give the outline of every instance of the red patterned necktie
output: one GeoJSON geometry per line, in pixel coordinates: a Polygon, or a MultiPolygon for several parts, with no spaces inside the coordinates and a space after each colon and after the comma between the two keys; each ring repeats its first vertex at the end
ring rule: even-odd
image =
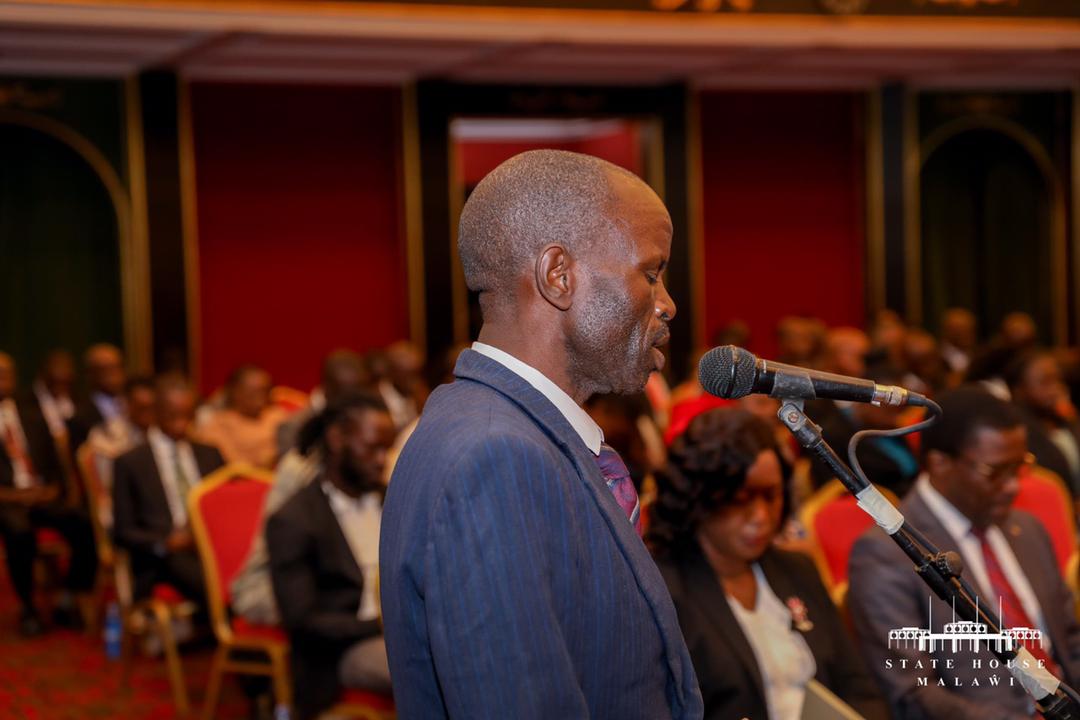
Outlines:
{"type": "Polygon", "coordinates": [[[617,452],[610,446],[604,443],[601,447],[597,461],[608,488],[612,493],[616,501],[626,514],[639,536],[642,534],[640,504],[638,496],[627,467],[617,452]]]}
{"type": "MultiPolygon", "coordinates": [[[[1000,598],[1002,618],[999,618],[1003,627],[1015,627],[1038,628],[1036,624],[1028,615],[1003,570],[993,549],[988,540],[985,531],[972,529],[972,533],[980,542],[988,577],[994,593],[1000,598]]],[[[1042,661],[1046,670],[1057,676],[1059,670],[1054,660],[1042,646],[1042,641],[1036,641],[1025,645],[1035,658],[1042,661]]]]}

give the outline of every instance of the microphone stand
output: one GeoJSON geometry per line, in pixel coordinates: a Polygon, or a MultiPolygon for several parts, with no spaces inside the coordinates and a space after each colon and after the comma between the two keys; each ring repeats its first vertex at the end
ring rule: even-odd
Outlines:
{"type": "MultiPolygon", "coordinates": [[[[803,413],[803,400],[781,398],[782,406],[777,415],[803,448],[813,453],[829,467],[844,486],[857,498],[860,508],[871,515],[915,564],[915,571],[939,598],[954,605],[955,612],[967,621],[985,624],[990,634],[1001,635],[1000,621],[993,612],[977,602],[976,593],[962,576],[963,564],[960,555],[953,551],[943,552],[907,521],[895,506],[859,473],[852,471],[823,439],[821,428],[803,413]]],[[[1040,713],[1048,720],[1080,720],[1080,699],[1074,690],[1043,668],[1025,647],[994,647],[988,639],[986,646],[1006,667],[1034,700],[1040,713]]],[[[936,421],[936,416],[929,419],[926,424],[936,421]]],[[[918,430],[920,426],[911,428],[909,432],[918,430]]]]}

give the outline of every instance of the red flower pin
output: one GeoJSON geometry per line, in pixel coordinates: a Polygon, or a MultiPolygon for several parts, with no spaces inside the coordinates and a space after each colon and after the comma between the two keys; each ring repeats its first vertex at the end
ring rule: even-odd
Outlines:
{"type": "Polygon", "coordinates": [[[793,626],[799,631],[805,633],[813,629],[814,623],[809,619],[807,607],[801,598],[793,596],[786,599],[786,605],[790,612],[792,617],[793,626]]]}

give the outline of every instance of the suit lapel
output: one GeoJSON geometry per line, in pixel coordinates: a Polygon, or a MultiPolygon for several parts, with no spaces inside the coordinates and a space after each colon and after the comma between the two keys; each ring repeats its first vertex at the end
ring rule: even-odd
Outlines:
{"type": "Polygon", "coordinates": [[[170,525],[174,522],[164,484],[163,476],[151,447],[148,443],[144,447],[145,451],[144,462],[156,481],[142,484],[149,495],[147,501],[152,503],[167,520],[170,525]]]}
{"type": "Polygon", "coordinates": [[[685,687],[693,674],[682,635],[670,596],[658,569],[635,530],[607,487],[595,458],[563,415],[548,399],[519,376],[501,364],[475,351],[467,350],[460,355],[454,375],[487,385],[502,394],[517,405],[538,424],[572,461],[579,477],[606,523],[617,546],[634,576],[660,630],[669,670],[674,681],[679,708],[685,707],[688,695],[693,689],[685,687]]]}
{"type": "Polygon", "coordinates": [[[335,549],[339,566],[346,575],[356,581],[358,585],[362,585],[363,581],[362,571],[358,565],[339,522],[321,485],[322,477],[316,477],[309,486],[313,506],[311,515],[312,525],[316,534],[325,536],[335,549]]]}
{"type": "Polygon", "coordinates": [[[764,702],[765,697],[764,686],[757,660],[751,647],[729,604],[728,598],[714,572],[702,554],[696,553],[693,562],[689,565],[690,580],[687,585],[694,589],[694,596],[688,599],[698,606],[699,611],[713,626],[716,631],[714,636],[720,638],[738,659],[751,681],[759,697],[764,702]]]}

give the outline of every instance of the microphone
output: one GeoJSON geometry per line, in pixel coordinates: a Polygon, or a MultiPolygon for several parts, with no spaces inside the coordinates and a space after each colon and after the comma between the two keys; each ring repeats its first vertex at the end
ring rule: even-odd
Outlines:
{"type": "Polygon", "coordinates": [[[712,349],[704,355],[699,363],[699,380],[706,391],[721,398],[736,399],[754,393],[766,394],[779,399],[810,399],[823,398],[897,407],[910,404],[924,406],[927,400],[924,396],[898,386],[879,385],[870,380],[845,376],[759,359],[743,348],[728,345],[712,349]]]}

